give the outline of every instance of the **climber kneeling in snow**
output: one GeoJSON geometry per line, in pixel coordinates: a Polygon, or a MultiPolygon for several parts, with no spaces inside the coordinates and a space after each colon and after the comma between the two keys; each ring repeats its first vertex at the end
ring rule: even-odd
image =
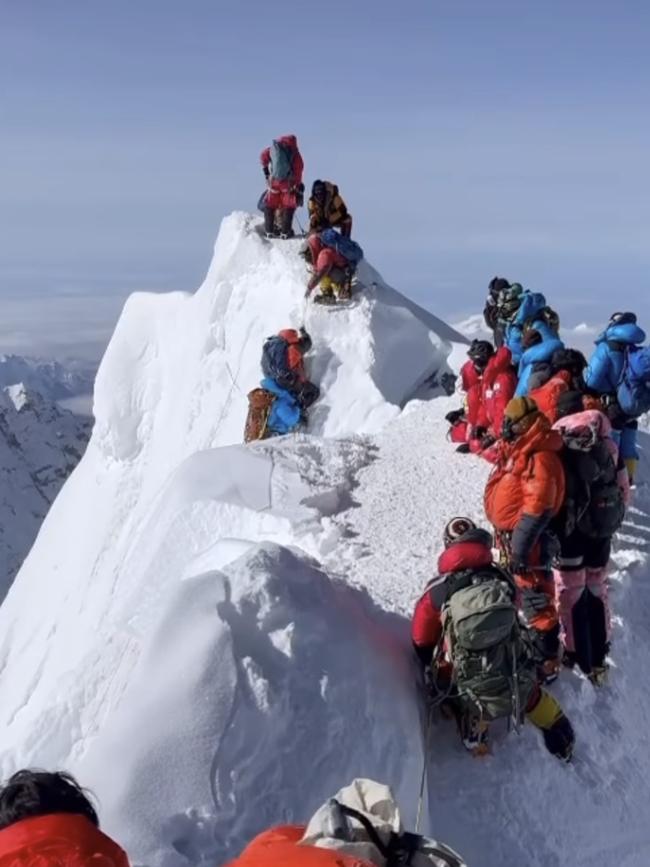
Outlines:
{"type": "Polygon", "coordinates": [[[486,516],[496,530],[497,544],[501,552],[502,562],[514,576],[521,595],[523,614],[534,638],[540,667],[547,681],[556,678],[559,666],[559,625],[552,568],[557,543],[550,529],[551,520],[558,514],[564,502],[565,492],[564,470],[559,454],[563,447],[562,439],[530,398],[516,397],[511,400],[506,409],[495,465],[486,485],[484,503],[486,516]]]}
{"type": "Polygon", "coordinates": [[[311,349],[312,341],[308,333],[302,327],[300,331],[286,329],[267,339],[263,348],[261,364],[264,376],[260,387],[249,393],[249,409],[244,438],[246,442],[291,432],[307,420],[306,411],[318,399],[320,392],[318,387],[307,379],[303,357],[311,349]]]}
{"type": "Polygon", "coordinates": [[[317,180],[313,183],[311,196],[308,202],[308,208],[310,220],[309,226],[310,232],[320,233],[328,228],[338,228],[342,235],[349,238],[352,230],[352,219],[336,185],[328,181],[317,180]]]}
{"type": "Polygon", "coordinates": [[[271,146],[263,151],[260,158],[267,185],[267,190],[261,202],[264,215],[265,231],[267,237],[280,237],[285,239],[293,236],[292,222],[296,208],[303,205],[304,187],[302,180],[304,166],[295,135],[287,135],[273,141],[271,146]]]}
{"type": "Polygon", "coordinates": [[[560,417],[554,427],[563,438],[564,448],[560,454],[566,476],[566,496],[564,505],[553,523],[560,545],[559,561],[554,572],[564,647],[564,663],[571,668],[576,663],[596,687],[602,685],[608,676],[606,658],[609,648],[611,628],[608,601],[607,572],[613,535],[621,527],[629,494],[627,473],[611,435],[611,425],[606,416],[598,410],[584,410],[582,395],[578,392],[568,392],[560,398],[558,409],[560,417]]]}
{"type": "Polygon", "coordinates": [[[95,809],[84,792],[72,776],[63,772],[50,773],[45,771],[21,770],[14,774],[0,790],[0,864],[16,867],[33,867],[37,865],[69,865],[104,864],[113,867],[130,867],[125,853],[114,841],[99,830],[99,822],[95,809]]]}
{"type": "Polygon", "coordinates": [[[433,839],[404,831],[399,808],[389,787],[368,779],[356,779],[331,798],[316,812],[307,825],[281,825],[260,833],[228,867],[402,867],[407,864],[416,867],[466,867],[465,862],[453,850],[433,839]]]}
{"type": "Polygon", "coordinates": [[[360,245],[331,228],[317,234],[311,235],[304,253],[306,260],[312,265],[313,273],[306,290],[306,298],[319,285],[321,292],[313,300],[318,303],[332,304],[339,300],[349,300],[352,292],[352,281],[358,264],[364,256],[360,245]]]}
{"type": "Polygon", "coordinates": [[[574,739],[572,727],[556,700],[539,685],[536,662],[527,628],[520,620],[516,604],[517,588],[510,574],[493,562],[491,535],[466,517],[451,519],[444,531],[445,550],[438,559],[438,577],[431,581],[416,606],[412,623],[412,638],[415,650],[424,670],[424,680],[430,702],[455,716],[464,746],[475,754],[487,752],[489,723],[500,718],[512,719],[516,727],[527,719],[541,730],[547,749],[559,758],[570,760],[574,739]]]}

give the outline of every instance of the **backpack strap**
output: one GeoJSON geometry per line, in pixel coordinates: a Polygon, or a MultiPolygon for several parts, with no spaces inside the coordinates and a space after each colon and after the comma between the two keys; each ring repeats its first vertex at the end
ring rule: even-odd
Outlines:
{"type": "Polygon", "coordinates": [[[415,833],[407,832],[397,833],[392,831],[388,844],[384,843],[370,820],[361,812],[333,798],[329,802],[331,811],[336,820],[331,831],[333,836],[338,839],[351,840],[351,832],[346,820],[349,816],[361,824],[366,832],[370,841],[377,849],[386,861],[385,867],[408,867],[412,864],[413,858],[421,848],[422,842],[426,840],[430,854],[441,860],[448,867],[466,867],[465,863],[451,850],[445,846],[415,833]]]}
{"type": "Polygon", "coordinates": [[[359,811],[339,801],[335,798],[331,798],[329,804],[341,821],[337,825],[336,831],[345,836],[333,835],[340,839],[350,839],[350,829],[344,817],[350,817],[355,819],[361,824],[368,835],[370,841],[378,850],[382,856],[387,859],[390,851],[390,846],[383,843],[376,829],[367,817],[359,811]]]}

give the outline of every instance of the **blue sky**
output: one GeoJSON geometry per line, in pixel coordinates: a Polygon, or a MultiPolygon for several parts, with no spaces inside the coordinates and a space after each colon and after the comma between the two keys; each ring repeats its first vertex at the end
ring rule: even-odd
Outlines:
{"type": "Polygon", "coordinates": [[[262,187],[257,155],[273,136],[292,131],[298,134],[310,181],[319,176],[337,180],[355,218],[356,236],[390,283],[451,320],[480,308],[488,279],[497,272],[544,292],[570,323],[601,320],[620,307],[641,307],[647,295],[650,258],[650,3],[595,0],[457,0],[390,3],[379,0],[330,0],[326,3],[264,2],[244,0],[111,0],[110,4],[80,0],[1,0],[0,5],[0,302],[4,302],[0,346],[64,354],[99,353],[125,295],[133,289],[195,289],[206,271],[220,218],[232,209],[253,209],[262,187]]]}

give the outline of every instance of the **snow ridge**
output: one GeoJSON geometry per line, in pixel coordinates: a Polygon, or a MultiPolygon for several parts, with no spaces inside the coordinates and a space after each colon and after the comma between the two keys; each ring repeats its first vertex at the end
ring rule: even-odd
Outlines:
{"type": "Polygon", "coordinates": [[[599,693],[577,675],[565,675],[558,690],[579,734],[576,761],[570,768],[550,759],[534,731],[496,735],[493,755],[483,763],[469,760],[450,724],[438,723],[424,746],[407,623],[414,602],[433,570],[442,526],[452,513],[468,513],[479,520],[487,465],[476,457],[457,455],[446,439],[445,414],[458,400],[444,397],[439,382],[464,353],[465,338],[394,291],[366,264],[359,274],[367,290],[351,309],[331,312],[304,305],[306,274],[297,242],[268,242],[261,237],[257,218],[237,213],[224,221],[205,283],[195,294],[135,295],[128,302],[99,372],[95,395],[96,427],[85,455],[57,498],[0,614],[0,772],[28,764],[68,767],[98,794],[105,829],[124,844],[134,863],[168,867],[222,863],[271,821],[302,820],[352,776],[374,776],[394,787],[407,825],[413,824],[425,752],[428,758],[428,820],[422,830],[444,839],[478,867],[565,864],[605,867],[614,856],[625,867],[647,864],[650,847],[644,812],[648,760],[641,746],[650,704],[644,684],[648,665],[646,573],[650,526],[650,494],[645,456],[635,503],[616,545],[613,602],[616,615],[613,686],[599,693]],[[261,341],[281,328],[305,323],[314,339],[311,375],[324,389],[307,433],[241,446],[247,391],[258,383],[261,341]]]}

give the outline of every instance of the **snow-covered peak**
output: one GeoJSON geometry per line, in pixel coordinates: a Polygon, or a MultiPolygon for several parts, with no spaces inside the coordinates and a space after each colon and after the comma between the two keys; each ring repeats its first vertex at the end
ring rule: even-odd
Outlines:
{"type": "Polygon", "coordinates": [[[21,383],[29,390],[37,393],[50,400],[63,400],[91,393],[95,375],[95,367],[91,363],[72,359],[64,363],[54,360],[25,357],[12,354],[0,355],[0,387],[9,386],[21,383]]]}
{"type": "Polygon", "coordinates": [[[13,578],[35,538],[42,520],[62,485],[83,454],[90,435],[90,420],[74,415],[22,383],[0,388],[0,601],[4,596],[13,578]]]}
{"type": "Polygon", "coordinates": [[[94,410],[96,421],[95,447],[112,460],[131,461],[141,456],[156,463],[158,473],[199,449],[241,442],[247,408],[246,393],[260,382],[260,353],[265,338],[283,328],[305,325],[313,337],[314,349],[308,359],[311,378],[321,386],[324,395],[310,415],[310,432],[327,436],[375,431],[398,414],[405,402],[436,374],[444,374],[451,341],[464,339],[451,328],[386,285],[378,274],[364,263],[358,275],[367,288],[353,307],[343,310],[326,309],[304,302],[307,269],[299,254],[301,241],[270,241],[263,238],[259,219],[237,212],[223,221],[206,280],[195,294],[135,294],[129,298],[97,376],[94,410]]]}

